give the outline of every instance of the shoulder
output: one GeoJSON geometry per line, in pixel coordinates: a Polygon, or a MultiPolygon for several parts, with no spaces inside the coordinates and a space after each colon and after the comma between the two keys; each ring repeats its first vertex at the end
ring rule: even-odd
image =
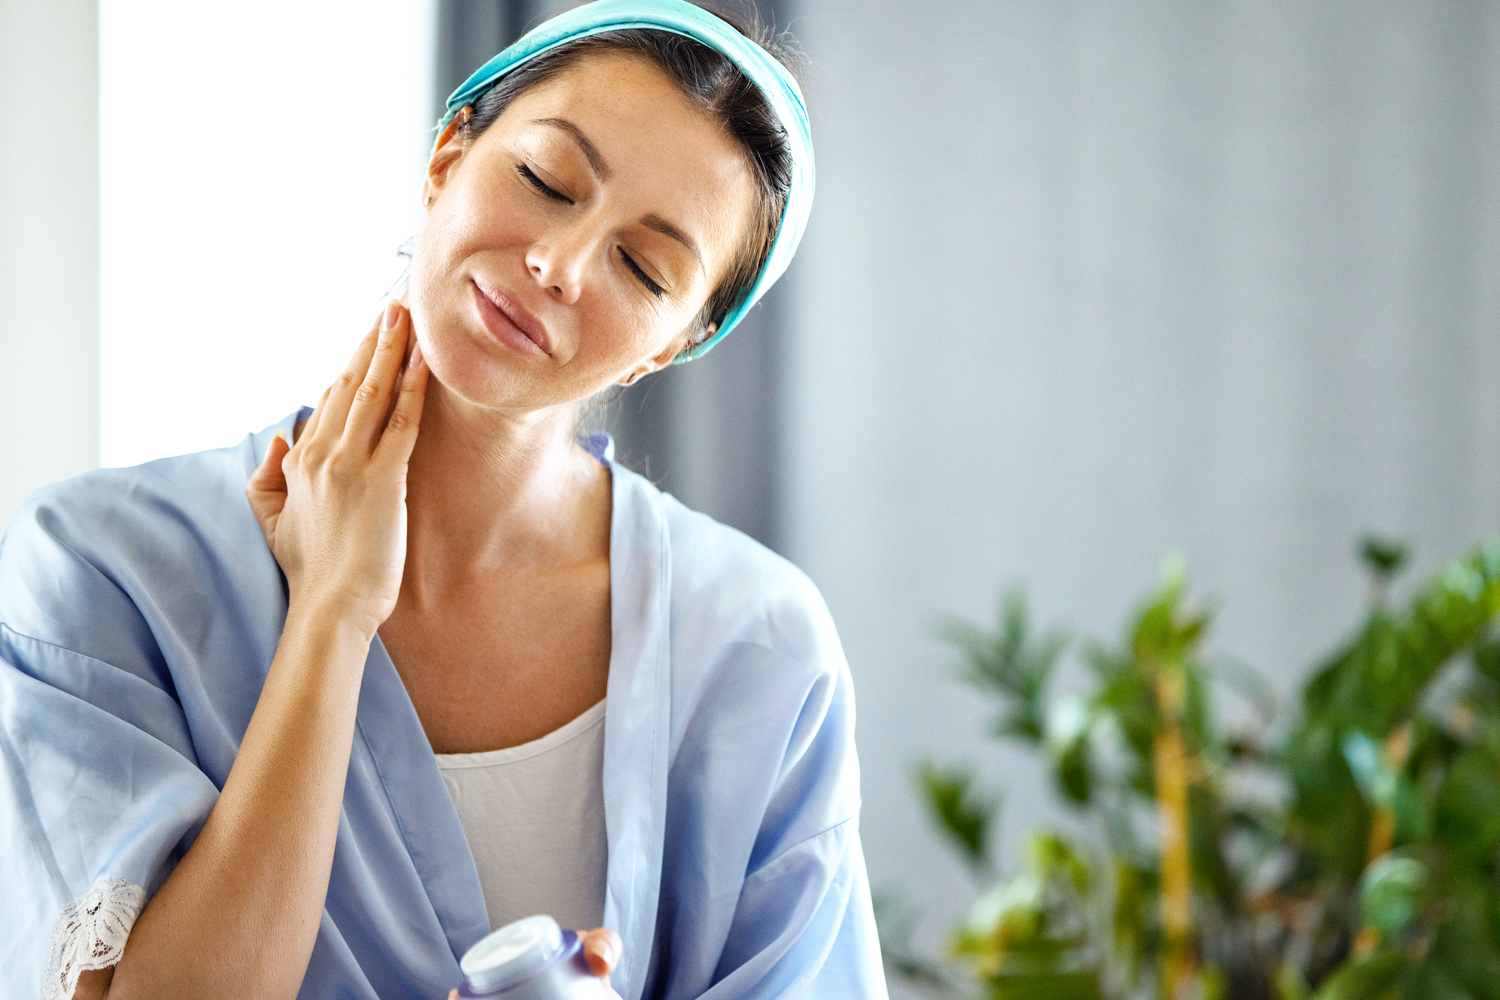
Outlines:
{"type": "Polygon", "coordinates": [[[625,469],[628,502],[653,508],[655,516],[636,520],[641,527],[652,525],[660,531],[668,589],[672,673],[677,691],[686,704],[696,704],[714,692],[758,690],[763,697],[786,701],[790,706],[829,701],[837,688],[848,688],[848,670],[833,620],[818,588],[800,568],[750,537],[687,506],[625,469]]]}
{"type": "Polygon", "coordinates": [[[164,609],[225,575],[228,564],[263,570],[257,555],[266,548],[243,495],[243,485],[275,427],[231,447],[166,458],[132,467],[99,469],[37,490],[17,511],[0,542],[0,620],[16,632],[95,656],[90,639],[105,629],[128,629],[151,607],[164,609]]]}
{"type": "Polygon", "coordinates": [[[211,505],[227,492],[222,488],[231,481],[236,447],[173,457],[130,467],[102,468],[40,488],[25,501],[13,519],[4,537],[8,548],[42,536],[108,539],[118,535],[123,528],[180,515],[206,501],[211,505]]]}
{"type": "Polygon", "coordinates": [[[670,495],[662,495],[662,506],[671,546],[672,600],[674,622],[711,633],[723,641],[754,644],[792,654],[808,654],[821,670],[843,664],[831,615],[818,588],[801,568],[744,533],[682,504],[670,495]]]}
{"type": "Polygon", "coordinates": [[[65,554],[87,561],[109,561],[140,554],[161,540],[160,533],[187,530],[201,534],[238,528],[240,508],[248,509],[242,493],[254,439],[248,437],[237,446],[162,459],[131,467],[98,469],[38,490],[18,510],[0,543],[0,571],[12,569],[15,563],[47,554],[65,554]]]}

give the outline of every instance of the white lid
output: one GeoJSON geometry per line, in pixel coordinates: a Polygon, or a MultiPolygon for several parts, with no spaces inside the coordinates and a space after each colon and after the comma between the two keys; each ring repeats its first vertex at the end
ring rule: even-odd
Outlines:
{"type": "Polygon", "coordinates": [[[505,987],[529,977],[562,949],[561,928],[551,916],[535,915],[515,921],[496,930],[482,939],[466,952],[460,962],[460,969],[474,991],[488,992],[505,987]]]}

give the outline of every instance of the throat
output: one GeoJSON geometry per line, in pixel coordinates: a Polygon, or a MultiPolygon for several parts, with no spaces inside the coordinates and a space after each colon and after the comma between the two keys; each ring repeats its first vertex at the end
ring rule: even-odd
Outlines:
{"type": "Polygon", "coordinates": [[[545,427],[523,435],[505,423],[509,433],[479,443],[471,426],[450,435],[452,420],[430,427],[425,421],[409,467],[407,574],[425,588],[429,583],[445,590],[463,578],[508,569],[555,570],[608,557],[613,483],[607,467],[576,442],[545,427]]]}
{"type": "Polygon", "coordinates": [[[481,585],[450,592],[435,604],[401,601],[379,632],[436,753],[470,753],[513,747],[540,738],[572,720],[606,696],[612,640],[609,567],[607,559],[557,572],[521,572],[499,575],[481,585]]]}
{"type": "Polygon", "coordinates": [[[436,753],[465,753],[507,748],[539,738],[577,716],[606,696],[611,646],[610,540],[613,505],[611,476],[606,466],[572,440],[572,413],[545,411],[517,415],[474,408],[439,386],[430,391],[408,473],[406,557],[398,602],[379,632],[436,753]]]}

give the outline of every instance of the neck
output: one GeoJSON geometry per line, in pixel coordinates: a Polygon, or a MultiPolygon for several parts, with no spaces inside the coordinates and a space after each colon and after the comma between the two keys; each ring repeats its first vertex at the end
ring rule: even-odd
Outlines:
{"type": "Polygon", "coordinates": [[[453,394],[434,379],[430,382],[419,436],[410,460],[408,483],[408,553],[403,592],[408,581],[420,591],[444,588],[500,568],[548,569],[608,556],[611,499],[607,470],[573,441],[574,416],[569,406],[518,414],[478,408],[453,394]]]}

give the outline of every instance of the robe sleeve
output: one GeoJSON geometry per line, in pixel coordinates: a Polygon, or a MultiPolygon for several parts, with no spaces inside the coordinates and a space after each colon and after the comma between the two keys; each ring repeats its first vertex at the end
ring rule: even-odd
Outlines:
{"type": "MultiPolygon", "coordinates": [[[[80,971],[114,966],[136,917],[196,835],[217,800],[218,789],[197,764],[188,724],[149,628],[110,565],[77,541],[92,527],[74,502],[90,488],[75,482],[33,501],[18,514],[0,546],[0,879],[7,901],[0,914],[0,994],[17,997],[71,998],[80,971]]],[[[95,545],[112,530],[107,521],[96,525],[95,545]]]]}
{"type": "MultiPolygon", "coordinates": [[[[854,741],[854,699],[852,679],[829,613],[811,582],[799,573],[777,581],[755,627],[743,630],[725,648],[710,689],[698,706],[713,731],[698,739],[690,768],[714,803],[708,821],[725,839],[701,861],[711,870],[743,865],[733,905],[706,991],[667,989],[670,996],[696,994],[708,1000],[767,1000],[784,997],[885,998],[886,988],[859,831],[859,771],[854,741]],[[748,825],[753,838],[743,859],[727,844],[740,824],[748,825]]],[[[706,946],[718,905],[706,898],[698,908],[676,908],[696,929],[679,927],[679,942],[697,935],[706,946]]],[[[692,963],[679,944],[674,957],[692,963]]]]}
{"type": "Polygon", "coordinates": [[[724,961],[738,963],[703,996],[707,998],[770,998],[775,997],[882,998],[887,995],[865,866],[855,817],[796,846],[747,878],[736,910],[724,961]]]}

